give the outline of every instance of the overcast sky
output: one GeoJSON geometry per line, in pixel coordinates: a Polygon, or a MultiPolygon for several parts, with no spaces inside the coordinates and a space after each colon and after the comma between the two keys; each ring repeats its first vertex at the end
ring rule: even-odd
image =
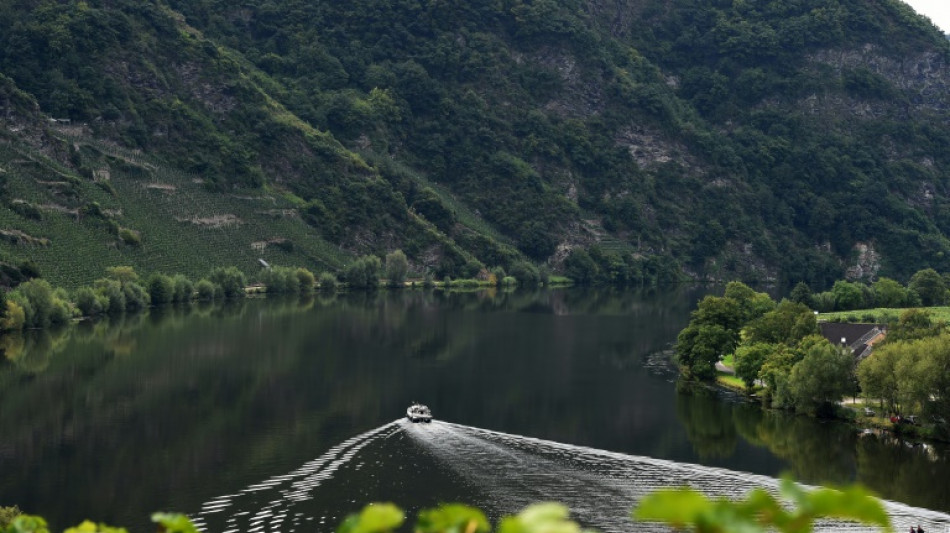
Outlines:
{"type": "Polygon", "coordinates": [[[916,11],[928,17],[945,33],[950,33],[950,0],[903,0],[908,4],[912,6],[916,11]]]}

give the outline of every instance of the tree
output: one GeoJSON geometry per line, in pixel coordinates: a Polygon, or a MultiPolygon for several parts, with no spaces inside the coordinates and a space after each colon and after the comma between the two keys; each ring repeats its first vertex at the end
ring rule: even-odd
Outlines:
{"type": "Polygon", "coordinates": [[[911,278],[909,284],[909,289],[915,292],[919,297],[923,306],[934,306],[947,302],[947,288],[942,277],[934,269],[928,268],[917,272],[911,278]]]}
{"type": "Polygon", "coordinates": [[[598,267],[589,254],[584,250],[576,247],[564,261],[565,274],[575,282],[580,285],[587,285],[592,283],[597,276],[599,271],[598,267]]]}
{"type": "Polygon", "coordinates": [[[759,372],[771,353],[781,349],[779,345],[763,343],[754,343],[741,346],[735,351],[735,368],[736,376],[743,380],[747,390],[751,392],[754,386],[755,382],[759,377],[759,372]]]}
{"type": "Polygon", "coordinates": [[[319,290],[326,292],[331,292],[336,290],[338,283],[336,276],[330,272],[324,272],[320,274],[318,279],[319,285],[319,290]]]}
{"type": "Polygon", "coordinates": [[[836,309],[841,310],[849,310],[863,308],[866,304],[862,288],[863,284],[843,281],[836,281],[833,286],[831,292],[835,295],[836,309]]]}
{"type": "Polygon", "coordinates": [[[813,414],[833,414],[834,405],[846,394],[854,390],[853,376],[854,360],[851,354],[826,341],[822,343],[815,343],[807,349],[802,360],[794,365],[788,379],[788,391],[795,410],[813,414]]]}
{"type": "Polygon", "coordinates": [[[379,280],[382,267],[382,263],[378,257],[373,255],[367,255],[357,259],[345,267],[344,274],[344,278],[348,285],[353,288],[367,288],[374,289],[378,287],[379,280]]]}
{"type": "Polygon", "coordinates": [[[895,280],[887,278],[881,278],[872,284],[872,292],[874,296],[874,302],[877,307],[894,308],[902,307],[910,303],[909,291],[895,280]]]}
{"type": "Polygon", "coordinates": [[[676,347],[676,360],[683,370],[686,377],[703,380],[708,380],[716,377],[715,364],[723,354],[730,352],[735,344],[735,335],[718,324],[691,324],[678,335],[676,347]]]}
{"type": "Polygon", "coordinates": [[[679,334],[676,347],[676,360],[688,377],[699,379],[712,379],[715,375],[715,364],[722,355],[732,352],[739,341],[739,330],[742,324],[743,312],[736,300],[724,297],[716,297],[710,295],[701,300],[696,309],[692,312],[690,324],[679,334]]]}
{"type": "Polygon", "coordinates": [[[905,340],[914,340],[939,335],[946,325],[941,322],[935,323],[929,311],[922,309],[908,309],[901,314],[896,325],[889,329],[886,339],[889,342],[905,340]]]}
{"type": "Polygon", "coordinates": [[[409,266],[407,257],[403,251],[398,249],[393,252],[386,255],[386,276],[390,285],[394,287],[403,285],[407,275],[409,266]]]}
{"type": "Polygon", "coordinates": [[[724,298],[729,298],[735,300],[741,309],[743,322],[747,322],[761,316],[774,309],[776,304],[768,294],[755,291],[746,285],[738,281],[734,281],[727,284],[724,294],[724,298]]]}
{"type": "Polygon", "coordinates": [[[154,273],[149,279],[147,286],[151,303],[155,305],[161,305],[169,303],[173,301],[175,297],[175,287],[174,282],[170,276],[158,273],[154,273]]]}
{"type": "Polygon", "coordinates": [[[223,292],[224,297],[228,299],[245,296],[244,288],[246,284],[246,279],[244,274],[237,267],[219,267],[215,268],[209,273],[208,280],[220,287],[223,292]]]}
{"type": "Polygon", "coordinates": [[[307,269],[302,267],[300,267],[295,270],[295,274],[297,278],[299,289],[301,293],[306,294],[313,292],[315,285],[315,277],[313,273],[307,269]]]}
{"type": "Polygon", "coordinates": [[[901,342],[888,342],[880,347],[875,349],[873,353],[859,363],[856,371],[859,384],[864,397],[870,399],[878,399],[889,412],[899,412],[898,399],[898,391],[896,371],[896,364],[905,345],[901,342]]]}
{"type": "Polygon", "coordinates": [[[107,278],[118,281],[120,284],[125,285],[129,283],[138,282],[139,277],[132,266],[114,266],[106,268],[106,274],[107,278]]]}
{"type": "Polygon", "coordinates": [[[793,289],[790,294],[789,298],[792,302],[804,304],[810,308],[815,308],[814,299],[812,291],[806,282],[799,282],[793,289]]]}
{"type": "Polygon", "coordinates": [[[775,309],[754,320],[744,328],[747,342],[756,343],[781,343],[792,345],[809,335],[818,333],[817,321],[813,312],[804,304],[783,300],[775,309]]]}
{"type": "MultiPolygon", "coordinates": [[[[537,287],[541,282],[541,278],[538,270],[532,263],[525,261],[516,261],[511,266],[507,275],[516,279],[518,284],[527,287],[537,287]]],[[[507,276],[504,275],[499,279],[502,280],[507,276]]]]}

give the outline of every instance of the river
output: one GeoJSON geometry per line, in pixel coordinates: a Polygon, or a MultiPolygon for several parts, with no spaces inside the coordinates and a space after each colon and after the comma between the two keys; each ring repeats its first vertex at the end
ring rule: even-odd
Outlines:
{"type": "Polygon", "coordinates": [[[151,313],[5,339],[0,374],[0,502],[48,517],[55,532],[88,518],[147,532],[152,510],[188,512],[206,531],[332,531],[344,515],[371,501],[393,501],[411,512],[447,500],[477,504],[495,518],[536,500],[551,499],[567,503],[582,523],[608,531],[650,528],[629,523],[628,512],[641,495],[659,486],[689,484],[715,494],[737,495],[755,486],[774,487],[774,478],[785,471],[804,483],[863,483],[888,500],[897,526],[921,522],[943,532],[950,523],[950,452],[943,446],[918,446],[860,434],[844,424],[766,411],[728,393],[679,385],[666,353],[696,302],[711,289],[685,287],[647,292],[581,290],[451,293],[412,291],[297,299],[250,299],[225,306],[155,310],[151,313]],[[429,404],[438,420],[430,424],[410,424],[400,417],[413,400],[429,404]]]}

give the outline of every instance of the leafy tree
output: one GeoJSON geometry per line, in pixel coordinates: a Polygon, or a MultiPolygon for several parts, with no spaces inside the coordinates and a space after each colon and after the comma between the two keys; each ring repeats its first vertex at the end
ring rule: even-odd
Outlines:
{"type": "Polygon", "coordinates": [[[797,284],[796,285],[791,292],[789,298],[793,302],[802,304],[811,308],[815,307],[814,297],[811,289],[808,284],[802,281],[797,284]]]}
{"type": "Polygon", "coordinates": [[[804,357],[791,370],[788,380],[789,395],[795,410],[811,414],[832,414],[835,406],[844,395],[854,390],[853,376],[854,360],[851,354],[826,341],[822,343],[815,343],[806,349],[804,357]]]}
{"type": "Polygon", "coordinates": [[[386,256],[386,276],[390,285],[396,287],[404,284],[408,271],[409,266],[407,257],[402,250],[396,250],[386,256]]]}
{"type": "MultiPolygon", "coordinates": [[[[517,261],[509,268],[508,275],[516,279],[518,284],[527,287],[535,287],[542,283],[538,269],[532,264],[526,261],[517,261]]],[[[502,276],[503,279],[508,276],[502,276]]]]}
{"type": "Polygon", "coordinates": [[[190,279],[181,274],[176,274],[173,278],[174,289],[173,300],[174,302],[179,303],[188,302],[192,300],[194,292],[194,285],[190,279]]]}
{"type": "Polygon", "coordinates": [[[314,290],[315,284],[315,277],[313,273],[307,269],[299,266],[295,271],[300,292],[304,294],[309,294],[314,290]]]}
{"type": "Polygon", "coordinates": [[[112,279],[119,282],[120,284],[125,285],[129,283],[137,282],[140,278],[132,266],[113,266],[106,268],[106,274],[107,278],[112,279]]]}
{"type": "Polygon", "coordinates": [[[215,267],[209,274],[207,279],[221,288],[223,292],[224,297],[228,299],[246,296],[244,289],[246,285],[246,279],[244,274],[237,267],[215,267]]]}
{"type": "Polygon", "coordinates": [[[715,377],[715,365],[722,355],[731,351],[735,345],[735,334],[718,324],[691,324],[678,335],[676,347],[676,361],[684,371],[686,377],[703,380],[708,380],[715,377]]]}
{"type": "Polygon", "coordinates": [[[267,292],[282,294],[297,293],[300,289],[299,280],[295,269],[287,267],[276,266],[262,271],[261,279],[267,288],[267,292]]]}
{"type": "Polygon", "coordinates": [[[746,285],[737,281],[728,283],[724,292],[724,297],[735,300],[739,306],[742,312],[742,321],[747,322],[761,316],[774,309],[776,304],[768,294],[755,291],[746,285]]]}
{"type": "Polygon", "coordinates": [[[879,400],[889,412],[899,412],[898,399],[899,395],[896,371],[896,364],[904,347],[903,343],[897,342],[888,342],[875,349],[872,355],[862,360],[858,365],[856,373],[863,397],[879,400]]]}
{"type": "Polygon", "coordinates": [[[330,272],[322,272],[319,277],[319,287],[321,291],[327,292],[331,292],[336,290],[338,283],[336,276],[330,272]]]}
{"type": "Polygon", "coordinates": [[[908,290],[896,281],[889,278],[881,278],[872,284],[872,290],[876,307],[895,308],[904,307],[913,303],[913,298],[911,298],[908,290]]]}
{"type": "Polygon", "coordinates": [[[759,372],[771,353],[783,349],[777,345],[764,343],[743,344],[735,351],[735,368],[736,376],[743,380],[747,390],[751,392],[753,389],[755,381],[759,378],[759,372]]]}
{"type": "Polygon", "coordinates": [[[589,254],[585,250],[578,248],[574,248],[565,260],[564,265],[566,275],[576,283],[580,285],[587,285],[593,283],[597,276],[599,271],[598,267],[589,254]]]}
{"type": "Polygon", "coordinates": [[[917,271],[911,278],[909,284],[909,289],[915,292],[919,297],[923,306],[933,306],[942,304],[947,301],[947,288],[942,277],[932,268],[917,271]]]}
{"type": "Polygon", "coordinates": [[[163,305],[174,301],[175,297],[175,285],[172,278],[164,274],[157,273],[150,275],[147,285],[150,300],[153,305],[163,305]]]}
{"type": "Polygon", "coordinates": [[[80,287],[74,294],[74,300],[77,308],[83,316],[95,316],[103,312],[104,308],[101,297],[90,287],[80,287]]]}
{"type": "Polygon", "coordinates": [[[831,290],[835,297],[835,308],[839,310],[849,310],[863,308],[866,306],[866,300],[864,296],[863,285],[859,283],[854,283],[843,281],[836,281],[831,290]]]}
{"type": "Polygon", "coordinates": [[[795,344],[806,336],[818,333],[817,319],[814,313],[804,304],[783,300],[775,309],[750,322],[743,330],[747,341],[753,343],[767,343],[776,344],[783,343],[789,345],[795,344]]]}
{"type": "Polygon", "coordinates": [[[736,300],[724,297],[706,296],[692,313],[690,323],[678,336],[676,347],[676,360],[689,377],[700,379],[712,379],[715,375],[715,364],[722,355],[732,352],[739,341],[739,330],[742,324],[743,312],[736,300]]]}
{"type": "Polygon", "coordinates": [[[215,299],[217,293],[215,284],[211,281],[207,279],[201,279],[196,283],[195,287],[197,299],[200,301],[211,301],[215,299]]]}
{"type": "Polygon", "coordinates": [[[126,308],[126,298],[121,284],[118,280],[104,278],[97,280],[94,284],[94,288],[100,297],[102,302],[103,309],[110,314],[121,314],[126,308]]]}
{"type": "Polygon", "coordinates": [[[784,345],[778,345],[776,349],[769,353],[759,372],[759,377],[766,385],[762,397],[763,401],[772,403],[773,407],[789,407],[788,377],[793,367],[801,358],[801,352],[793,350],[784,345]]]}
{"type": "Polygon", "coordinates": [[[382,269],[382,263],[378,257],[373,255],[369,255],[358,258],[347,266],[344,271],[344,278],[348,285],[353,288],[367,288],[374,289],[378,287],[380,276],[382,269]]]}
{"type": "Polygon", "coordinates": [[[934,322],[931,313],[924,309],[915,309],[906,310],[902,312],[896,325],[892,326],[887,333],[886,341],[889,342],[905,340],[914,340],[939,335],[944,329],[946,325],[941,322],[934,322]]]}

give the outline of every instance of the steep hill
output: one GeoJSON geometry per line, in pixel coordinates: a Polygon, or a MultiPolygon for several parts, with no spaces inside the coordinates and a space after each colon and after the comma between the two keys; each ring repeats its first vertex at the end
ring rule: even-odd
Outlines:
{"type": "Polygon", "coordinates": [[[525,258],[579,275],[624,282],[673,278],[679,271],[694,277],[805,280],[819,286],[842,275],[906,277],[924,265],[950,271],[950,150],[950,45],[944,35],[898,0],[635,0],[501,0],[496,2],[275,0],[239,3],[198,0],[33,1],[0,5],[0,160],[4,185],[0,214],[0,251],[9,263],[31,258],[47,276],[73,284],[99,276],[100,265],[127,263],[140,268],[199,272],[222,262],[253,269],[256,257],[319,269],[339,268],[352,255],[405,249],[416,270],[454,276],[474,274],[481,266],[509,268],[525,258]]]}

